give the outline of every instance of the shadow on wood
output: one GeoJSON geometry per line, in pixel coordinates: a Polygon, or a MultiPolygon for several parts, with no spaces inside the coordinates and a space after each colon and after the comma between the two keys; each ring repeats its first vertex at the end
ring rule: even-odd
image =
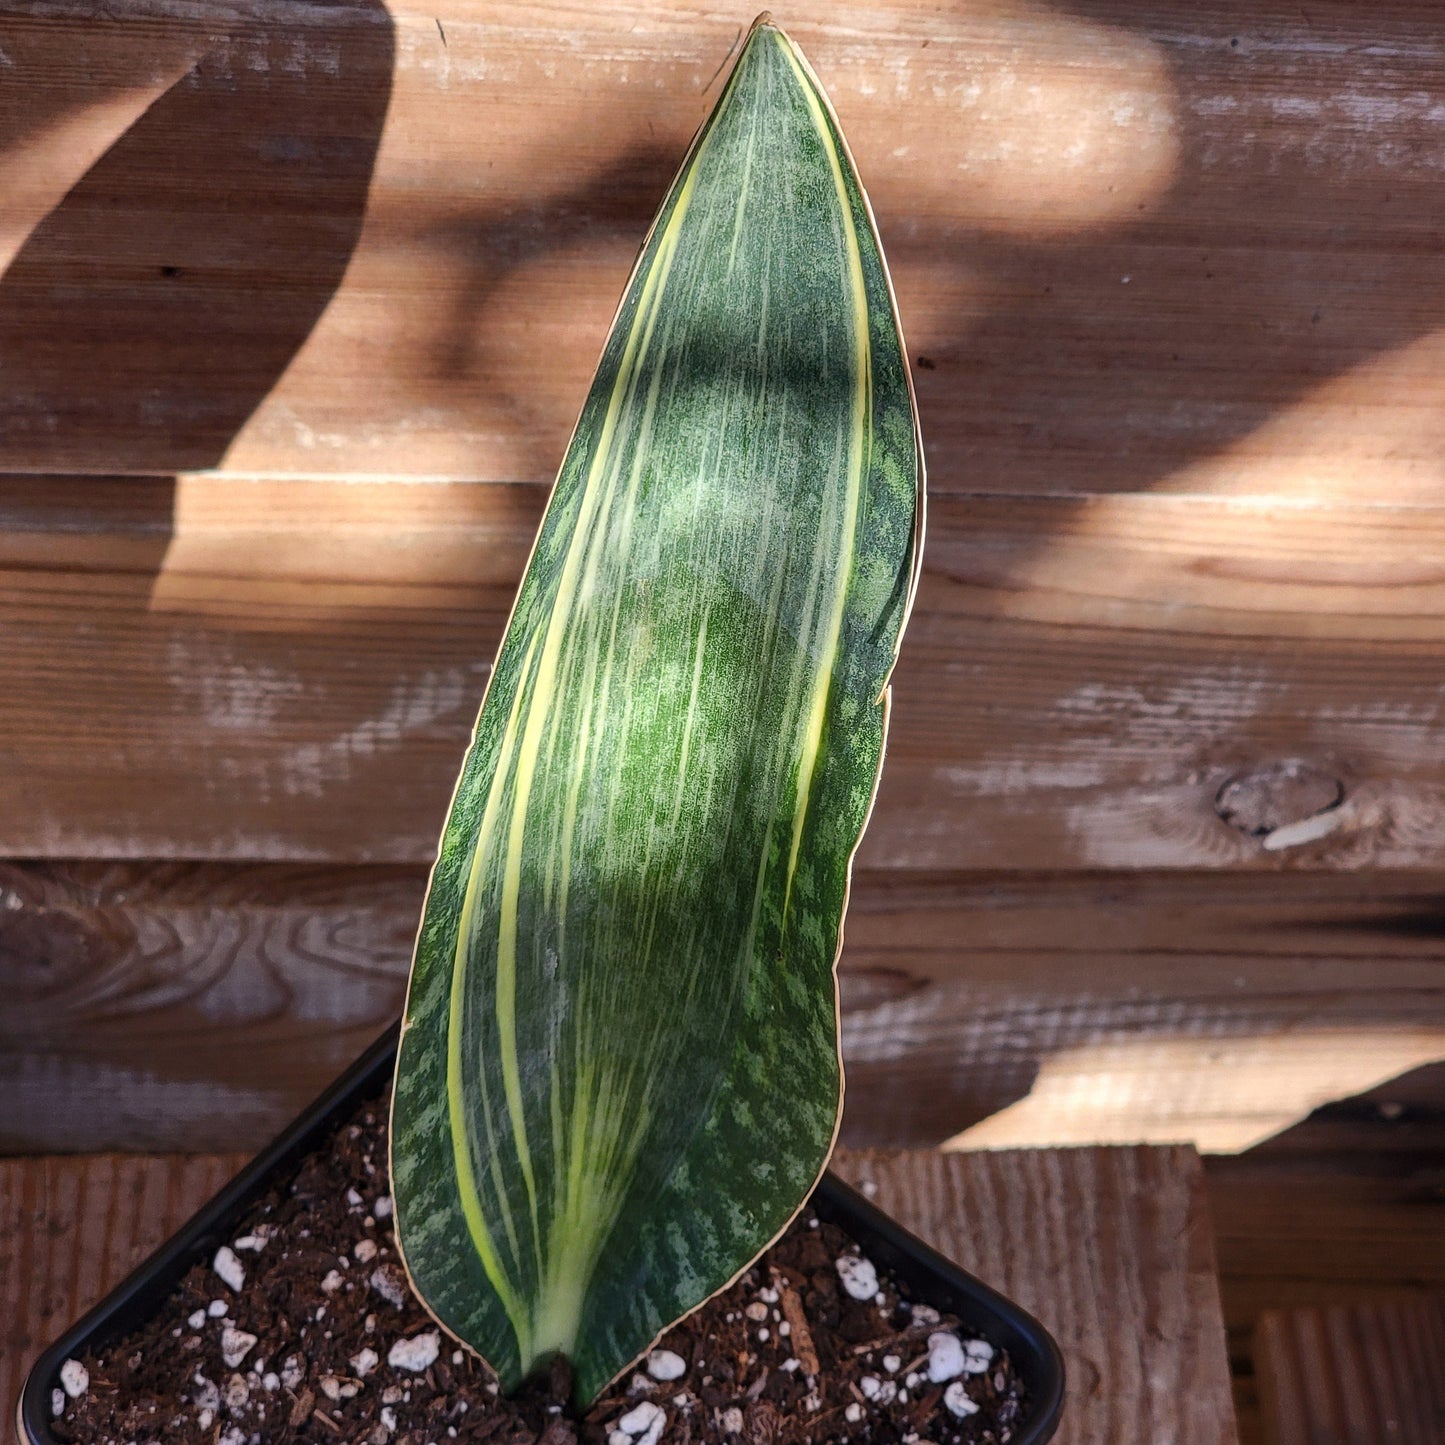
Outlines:
{"type": "MultiPolygon", "coordinates": [[[[21,32],[33,50],[64,46],[89,25],[81,46],[108,49],[113,91],[159,92],[34,228],[0,277],[0,421],[9,454],[32,472],[162,473],[216,466],[240,428],[287,368],[342,281],[359,234],[391,89],[394,27],[381,0],[351,0],[344,24],[319,27],[298,8],[259,7],[219,32],[173,23],[139,5],[122,21],[60,19],[21,32]]],[[[51,112],[41,130],[64,127],[66,110],[102,107],[108,96],[93,84],[73,95],[43,85],[33,96],[27,66],[10,63],[6,115],[51,112]]]]}
{"type": "MultiPolygon", "coordinates": [[[[1268,1436],[1261,1415],[1276,1403],[1265,1398],[1277,1383],[1268,1375],[1255,1379],[1260,1321],[1272,1313],[1278,1319],[1300,1311],[1347,1310],[1393,1299],[1404,1308],[1427,1308],[1427,1300],[1445,1298],[1445,1063],[1418,1070],[1361,1096],[1331,1104],[1278,1137],[1242,1155],[1207,1159],[1206,1170],[1218,1248],[1222,1292],[1243,1445],[1284,1445],[1268,1436]]],[[[1340,1397],[1324,1392],[1314,1402],[1327,1420],[1340,1397]]],[[[1383,1422],[1377,1418],[1366,1425],[1362,1442],[1379,1438],[1367,1431],[1383,1422]]],[[[1409,1436],[1399,1431],[1384,1438],[1404,1442],[1409,1436]]]]}

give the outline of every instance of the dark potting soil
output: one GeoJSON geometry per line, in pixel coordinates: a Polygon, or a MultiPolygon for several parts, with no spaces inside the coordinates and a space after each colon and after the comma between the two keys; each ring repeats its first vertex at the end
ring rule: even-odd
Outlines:
{"type": "Polygon", "coordinates": [[[95,1355],[67,1363],[52,1405],[55,1437],[82,1445],[264,1445],[294,1441],[379,1445],[450,1445],[451,1441],[515,1445],[979,1445],[1006,1445],[1021,1415],[1022,1391],[1007,1355],[971,1338],[965,1322],[910,1303],[882,1269],[868,1297],[872,1266],[843,1232],[806,1212],[741,1280],[669,1332],[656,1349],[576,1420],[566,1411],[570,1377],[562,1362],[510,1399],[500,1396],[491,1370],[439,1330],[410,1291],[394,1242],[387,1170],[386,1101],[365,1103],[332,1141],[263,1199],[212,1264],[193,1266],[165,1307],[147,1325],[95,1355]]]}

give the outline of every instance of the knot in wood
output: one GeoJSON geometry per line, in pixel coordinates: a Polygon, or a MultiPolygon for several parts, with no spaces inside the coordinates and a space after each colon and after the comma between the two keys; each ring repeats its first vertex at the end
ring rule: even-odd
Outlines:
{"type": "Polygon", "coordinates": [[[1224,822],[1252,837],[1266,837],[1277,830],[1338,808],[1345,798],[1345,784],[1332,774],[1301,760],[1283,760],[1233,777],[1224,783],[1215,798],[1215,811],[1224,822]]]}

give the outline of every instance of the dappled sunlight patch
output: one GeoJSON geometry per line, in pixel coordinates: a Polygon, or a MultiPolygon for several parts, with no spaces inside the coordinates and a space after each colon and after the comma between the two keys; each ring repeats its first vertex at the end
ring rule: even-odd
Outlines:
{"type": "Polygon", "coordinates": [[[1129,29],[1088,21],[1049,7],[1015,3],[959,22],[954,16],[881,65],[876,41],[834,41],[839,53],[829,59],[844,120],[859,128],[859,163],[883,178],[875,188],[880,209],[921,219],[946,217],[949,225],[1009,236],[1052,238],[1138,219],[1167,193],[1179,169],[1178,100],[1163,47],[1129,29]],[[887,125],[868,117],[873,106],[888,111],[887,125]]]}
{"type": "Polygon", "coordinates": [[[1321,1105],[1372,1089],[1403,1073],[1445,1057],[1445,1027],[1423,1025],[1419,1028],[1343,1027],[1230,1037],[1151,1037],[1106,1040],[1061,1050],[1043,1059],[1029,1095],[950,1139],[942,1147],[953,1150],[1109,1144],[1189,1143],[1207,1153],[1241,1152],[1288,1128],[1321,1105]]]}
{"type": "Polygon", "coordinates": [[[171,532],[150,590],[149,610],[212,617],[247,632],[304,630],[446,612],[505,612],[526,560],[544,499],[541,487],[480,483],[311,478],[249,478],[202,473],[181,475],[175,481],[171,532]]]}
{"type": "Polygon", "coordinates": [[[1396,506],[1438,504],[1445,500],[1445,329],[1436,329],[1398,348],[1375,355],[1320,384],[1292,404],[1273,412],[1263,424],[1225,449],[1172,472],[1161,481],[1159,491],[1217,496],[1271,497],[1309,503],[1345,503],[1396,506]]]}

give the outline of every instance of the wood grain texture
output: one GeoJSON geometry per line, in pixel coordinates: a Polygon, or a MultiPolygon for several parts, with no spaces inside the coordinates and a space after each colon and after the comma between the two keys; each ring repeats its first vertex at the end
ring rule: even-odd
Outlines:
{"type": "Polygon", "coordinates": [[[1263,1430],[1253,1348],[1256,1327],[1267,1312],[1355,1306],[1391,1299],[1445,1297],[1445,1064],[1414,1072],[1360,1097],[1333,1103],[1275,1139],[1240,1156],[1207,1158],[1206,1166],[1241,1435],[1245,1445],[1269,1445],[1263,1430]]]}
{"type": "Polygon", "coordinates": [[[399,1014],[425,877],[417,870],[115,866],[90,864],[63,869],[4,868],[0,917],[0,971],[12,1000],[0,1029],[0,1074],[14,1091],[0,1134],[0,1149],[46,1151],[104,1147],[259,1148],[399,1014]]]}
{"type": "Polygon", "coordinates": [[[1236,1440],[1208,1210],[1199,1158],[1190,1148],[1009,1151],[971,1156],[932,1154],[844,1154],[838,1170],[911,1229],[1037,1315],[1054,1334],[1065,1354],[1068,1385],[1059,1445],[1128,1441],[1144,1445],[1231,1445],[1236,1440]]]}
{"type": "MultiPolygon", "coordinates": [[[[1267,1062],[1272,1041],[1308,1037],[1329,1046],[1339,1093],[1362,1037],[1385,1041],[1445,1027],[1440,875],[1317,876],[1062,875],[901,877],[868,871],[856,877],[841,971],[847,1077],[844,1137],[856,1144],[936,1144],[1027,1096],[1050,1058],[1093,1060],[1097,1090],[1066,1117],[1074,1130],[1133,1127],[1142,1138],[1166,1124],[1182,1137],[1256,1137],[1263,1111],[1283,1123],[1316,1102],[1282,1067],[1259,1084],[1263,1098],[1242,1097],[1227,1070],[1144,1076],[1134,1066],[1110,1079],[1111,1059],[1135,1064],[1152,1049],[1250,1047],[1267,1062]]],[[[258,1147],[399,1012],[425,878],[422,868],[70,863],[0,867],[0,971],[9,1004],[0,1027],[0,1083],[8,1101],[0,1149],[173,1148],[258,1147]]]]}
{"type": "Polygon", "coordinates": [[[1273,1445],[1432,1445],[1445,1437],[1445,1299],[1411,1299],[1329,1308],[1266,1312],[1256,1329],[1255,1352],[1266,1441],[1273,1445]]]}
{"type": "MultiPolygon", "coordinates": [[[[676,0],[629,5],[450,0],[424,11],[363,1],[317,8],[283,0],[192,6],[149,0],[102,27],[74,0],[6,17],[7,85],[0,109],[7,201],[0,325],[6,359],[0,465],[43,471],[177,471],[201,466],[545,480],[556,465],[635,248],[707,100],[740,18],[676,0]]],[[[835,98],[876,206],[916,355],[931,474],[944,489],[1067,492],[1230,489],[1439,500],[1441,266],[1436,199],[1441,46],[1427,5],[1208,1],[1183,10],[1165,0],[1082,0],[1067,6],[802,0],[787,18],[835,98]]]]}
{"type": "MultiPolygon", "coordinates": [[[[909,1228],[1038,1314],[1062,1343],[1071,1373],[1069,1398],[1058,1445],[1176,1445],[1234,1445],[1233,1425],[1199,1162],[1191,1151],[1138,1149],[959,1157],[843,1154],[838,1168],[909,1228]]],[[[8,1420],[26,1368],[47,1341],[187,1217],[242,1162],[236,1156],[100,1157],[0,1160],[0,1314],[6,1322],[0,1353],[0,1404],[8,1420]]]]}
{"type": "Polygon", "coordinates": [[[29,1366],[49,1342],[161,1244],[241,1167],[245,1157],[236,1153],[145,1158],[104,1154],[66,1158],[52,1157],[0,1161],[0,1385],[0,1415],[7,1433],[11,1430],[15,1403],[29,1366]]]}
{"type": "MultiPolygon", "coordinates": [[[[1170,497],[994,499],[935,496],[919,601],[897,674],[889,759],[862,866],[919,869],[1162,867],[1258,870],[1434,866],[1445,843],[1445,781],[1436,740],[1445,591],[1445,508],[1270,504],[1170,497]],[[1343,799],[1320,813],[1279,814],[1252,831],[1219,816],[1223,788],[1301,766],[1316,771],[1343,799]]],[[[545,495],[541,486],[199,477],[135,479],[0,478],[0,648],[10,725],[0,746],[0,854],[19,855],[428,862],[432,856],[457,767],[545,495]]]]}

